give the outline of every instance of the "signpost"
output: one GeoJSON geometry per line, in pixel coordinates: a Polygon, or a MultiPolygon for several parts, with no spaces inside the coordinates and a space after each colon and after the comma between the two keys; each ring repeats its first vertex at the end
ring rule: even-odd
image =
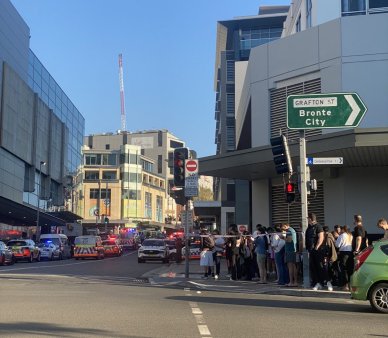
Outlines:
{"type": "Polygon", "coordinates": [[[317,158],[310,157],[306,158],[306,164],[309,165],[342,165],[343,163],[343,157],[337,157],[329,158],[331,157],[325,158],[317,158]]]}
{"type": "MultiPolygon", "coordinates": [[[[308,213],[307,196],[307,170],[306,165],[343,164],[343,158],[306,158],[306,146],[305,129],[312,129],[343,128],[354,128],[358,126],[367,110],[367,108],[360,98],[356,93],[330,93],[326,94],[291,95],[287,97],[287,127],[290,129],[295,129],[299,130],[300,182],[302,228],[303,238],[308,225],[307,218],[308,213]]],[[[308,252],[304,246],[303,255],[303,264],[304,288],[310,287],[309,258],[308,252]]]]}
{"type": "Polygon", "coordinates": [[[314,129],[337,128],[353,128],[358,126],[367,109],[359,96],[355,93],[333,93],[329,94],[321,94],[291,95],[287,97],[287,125],[289,129],[314,129]]]}
{"type": "Polygon", "coordinates": [[[198,160],[191,159],[185,161],[185,197],[191,197],[198,196],[198,160]]]}

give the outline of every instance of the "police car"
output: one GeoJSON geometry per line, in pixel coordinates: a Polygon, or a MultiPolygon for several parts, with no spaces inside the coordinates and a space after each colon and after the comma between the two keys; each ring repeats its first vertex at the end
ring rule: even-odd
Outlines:
{"type": "Polygon", "coordinates": [[[169,251],[168,247],[163,239],[145,239],[142,244],[138,250],[138,263],[143,263],[148,260],[159,260],[165,263],[169,263],[169,251]]]}
{"type": "Polygon", "coordinates": [[[40,261],[40,251],[38,247],[36,246],[34,241],[29,239],[20,239],[18,240],[10,240],[7,244],[7,245],[12,251],[16,261],[21,260],[26,260],[31,263],[35,260],[36,261],[40,261]]]}

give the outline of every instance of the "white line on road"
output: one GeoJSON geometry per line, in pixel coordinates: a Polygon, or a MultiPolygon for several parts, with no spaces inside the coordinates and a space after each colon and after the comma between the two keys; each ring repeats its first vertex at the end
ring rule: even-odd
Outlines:
{"type": "Polygon", "coordinates": [[[199,331],[202,336],[206,336],[204,335],[209,336],[211,334],[207,326],[208,325],[198,325],[198,327],[199,331]]]}
{"type": "Polygon", "coordinates": [[[203,314],[201,310],[199,309],[201,308],[192,308],[192,312],[194,315],[199,314],[203,314]]]}

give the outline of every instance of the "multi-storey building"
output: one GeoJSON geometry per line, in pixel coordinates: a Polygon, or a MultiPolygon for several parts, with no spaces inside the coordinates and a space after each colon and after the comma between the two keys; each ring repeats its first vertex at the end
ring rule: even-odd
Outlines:
{"type": "Polygon", "coordinates": [[[75,184],[73,198],[77,213],[83,217],[83,227],[97,227],[101,230],[117,230],[124,227],[135,227],[140,223],[163,227],[165,216],[165,201],[166,197],[165,180],[162,176],[154,173],[154,161],[142,155],[140,146],[126,144],[120,146],[119,150],[112,150],[83,147],[83,163],[75,184]]]}
{"type": "Polygon", "coordinates": [[[180,207],[176,205],[175,200],[170,195],[170,189],[173,185],[173,170],[169,166],[168,161],[174,149],[184,147],[185,143],[166,130],[148,130],[150,131],[130,132],[119,131],[116,133],[106,133],[86,136],[83,143],[91,150],[97,149],[114,150],[120,150],[123,145],[134,145],[139,146],[140,155],[151,160],[152,164],[146,171],[162,178],[166,182],[164,186],[166,197],[164,200],[164,209],[167,218],[177,219],[180,213],[180,207]]]}
{"type": "MultiPolygon", "coordinates": [[[[247,198],[253,225],[260,223],[267,226],[280,222],[289,222],[298,229],[302,222],[299,193],[293,204],[285,202],[283,177],[276,175],[269,138],[279,135],[279,131],[288,136],[294,168],[299,162],[299,131],[287,129],[287,96],[293,94],[332,93],[358,93],[366,105],[368,110],[357,128],[341,129],[322,129],[306,130],[307,157],[343,157],[343,164],[336,166],[311,166],[311,178],[318,180],[318,190],[308,197],[308,210],[318,214],[318,221],[331,227],[335,224],[352,224],[354,214],[362,214],[368,233],[377,235],[376,219],[387,216],[388,195],[386,194],[388,157],[388,98],[385,91],[388,86],[388,45],[385,38],[388,27],[388,13],[385,1],[346,1],[305,0],[292,2],[281,39],[251,49],[249,60],[239,76],[235,75],[240,91],[236,91],[236,151],[220,156],[208,157],[200,160],[200,173],[225,178],[246,180],[250,186],[250,194],[247,198]]],[[[297,175],[293,179],[297,182],[297,175]]]]}
{"type": "MultiPolygon", "coordinates": [[[[239,102],[239,93],[243,90],[240,86],[250,54],[252,48],[277,40],[281,37],[283,25],[289,6],[269,6],[260,8],[258,15],[244,17],[218,22],[217,29],[216,59],[215,66],[215,86],[216,94],[215,117],[216,121],[215,140],[217,147],[217,155],[224,156],[237,149],[235,124],[236,120],[235,112],[239,102]]],[[[214,178],[214,191],[215,197],[223,206],[221,211],[223,222],[228,224],[233,223],[246,224],[250,222],[249,207],[243,197],[249,195],[249,185],[247,181],[224,178],[214,178]]]]}
{"type": "Polygon", "coordinates": [[[84,131],[84,118],[29,47],[30,32],[29,28],[9,0],[2,0],[0,4],[0,159],[0,222],[4,228],[19,226],[19,230],[31,235],[37,221],[37,210],[38,206],[42,209],[40,215],[40,224],[46,232],[50,226],[64,226],[66,221],[59,210],[64,203],[63,189],[65,178],[81,164],[81,149],[84,131]]]}

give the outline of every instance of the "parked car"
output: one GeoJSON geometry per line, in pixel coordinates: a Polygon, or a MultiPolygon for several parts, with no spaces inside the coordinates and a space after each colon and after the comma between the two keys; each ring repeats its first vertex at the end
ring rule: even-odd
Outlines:
{"type": "Polygon", "coordinates": [[[79,259],[90,258],[103,259],[105,255],[105,251],[102,243],[101,236],[87,235],[85,236],[80,236],[75,238],[74,257],[77,261],[79,259]]]}
{"type": "Polygon", "coordinates": [[[10,264],[9,265],[16,263],[15,262],[15,258],[13,253],[11,249],[8,248],[8,246],[6,246],[4,242],[0,241],[0,265],[10,264]]]}
{"type": "Polygon", "coordinates": [[[121,256],[123,252],[122,247],[119,243],[119,240],[117,239],[108,239],[101,242],[104,248],[106,257],[107,256],[121,256]]]}
{"type": "Polygon", "coordinates": [[[43,259],[53,260],[56,259],[60,260],[63,258],[61,250],[54,244],[49,241],[45,241],[47,242],[41,242],[37,245],[40,251],[40,258],[43,259]]]}
{"type": "Polygon", "coordinates": [[[368,300],[375,311],[388,314],[388,240],[382,240],[373,243],[373,244],[362,251],[355,258],[355,268],[350,283],[351,295],[353,299],[362,300],[368,300]]]}
{"type": "Polygon", "coordinates": [[[138,263],[143,263],[147,260],[160,260],[164,263],[169,263],[169,252],[168,247],[163,239],[145,239],[142,244],[138,250],[138,263]]]}
{"type": "Polygon", "coordinates": [[[7,244],[7,245],[12,251],[14,255],[16,261],[22,260],[26,260],[31,263],[35,260],[36,261],[40,261],[40,251],[38,247],[36,246],[34,241],[29,239],[21,239],[17,240],[10,240],[7,244]]]}
{"type": "Polygon", "coordinates": [[[42,234],[39,239],[40,243],[44,243],[47,242],[52,243],[57,246],[57,247],[60,252],[60,259],[69,258],[71,258],[71,245],[67,236],[63,234],[42,234]]]}

